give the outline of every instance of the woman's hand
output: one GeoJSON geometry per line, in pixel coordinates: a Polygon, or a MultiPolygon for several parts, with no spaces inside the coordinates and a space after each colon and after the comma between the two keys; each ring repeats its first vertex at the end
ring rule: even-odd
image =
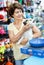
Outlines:
{"type": "Polygon", "coordinates": [[[20,44],[23,45],[25,45],[28,41],[27,37],[26,39],[25,37],[21,42],[20,44]]]}
{"type": "Polygon", "coordinates": [[[30,27],[32,25],[29,24],[25,24],[27,25],[24,25],[22,29],[25,31],[27,31],[30,27]]]}

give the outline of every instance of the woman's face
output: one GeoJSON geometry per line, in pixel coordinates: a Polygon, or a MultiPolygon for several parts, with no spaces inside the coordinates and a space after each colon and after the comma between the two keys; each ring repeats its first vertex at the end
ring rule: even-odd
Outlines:
{"type": "Polygon", "coordinates": [[[21,20],[23,17],[23,13],[21,9],[18,9],[16,8],[13,15],[14,19],[21,20]]]}

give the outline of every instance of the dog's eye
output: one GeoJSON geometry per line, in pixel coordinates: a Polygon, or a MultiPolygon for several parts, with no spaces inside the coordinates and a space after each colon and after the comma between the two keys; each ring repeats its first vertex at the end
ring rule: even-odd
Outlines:
{"type": "Polygon", "coordinates": [[[8,42],[8,44],[9,44],[9,43],[8,42]]]}

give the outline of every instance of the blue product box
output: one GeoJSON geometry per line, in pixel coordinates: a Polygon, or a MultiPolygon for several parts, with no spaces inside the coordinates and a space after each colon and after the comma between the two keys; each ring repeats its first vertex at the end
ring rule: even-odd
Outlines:
{"type": "Polygon", "coordinates": [[[31,55],[33,56],[44,57],[44,48],[21,48],[20,51],[21,49],[21,53],[31,55]]]}

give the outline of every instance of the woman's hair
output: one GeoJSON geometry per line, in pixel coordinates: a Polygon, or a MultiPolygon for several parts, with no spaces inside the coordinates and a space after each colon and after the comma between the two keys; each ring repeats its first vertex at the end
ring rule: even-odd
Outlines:
{"type": "Polygon", "coordinates": [[[10,5],[8,10],[8,14],[12,17],[12,15],[13,15],[16,8],[19,9],[21,9],[23,13],[23,8],[21,4],[19,3],[14,3],[10,5]]]}

